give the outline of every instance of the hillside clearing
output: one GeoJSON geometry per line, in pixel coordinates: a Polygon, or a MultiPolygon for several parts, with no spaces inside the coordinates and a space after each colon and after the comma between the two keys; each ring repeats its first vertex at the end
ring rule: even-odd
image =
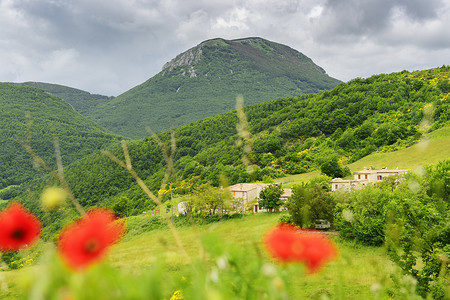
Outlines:
{"type": "MultiPolygon", "coordinates": [[[[450,126],[445,126],[426,135],[417,143],[410,147],[395,151],[382,153],[373,153],[355,162],[348,165],[352,172],[361,170],[365,167],[373,167],[379,169],[385,167],[388,169],[407,169],[416,172],[420,172],[422,167],[435,164],[450,157],[450,126]]],[[[315,177],[320,175],[320,171],[314,171],[308,173],[298,174],[276,179],[275,182],[279,182],[291,186],[308,181],[315,177]]]]}

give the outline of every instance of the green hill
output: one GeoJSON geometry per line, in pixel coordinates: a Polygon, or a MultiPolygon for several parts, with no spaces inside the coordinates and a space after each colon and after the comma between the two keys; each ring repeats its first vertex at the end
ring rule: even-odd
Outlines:
{"type": "MultiPolygon", "coordinates": [[[[338,161],[345,165],[351,164],[372,153],[397,151],[415,145],[429,131],[441,132],[445,137],[448,130],[436,131],[450,124],[450,66],[411,73],[407,72],[377,75],[366,79],[356,79],[340,85],[332,90],[317,94],[283,98],[250,106],[245,109],[252,138],[248,144],[253,150],[247,155],[254,172],[248,173],[248,167],[241,162],[245,152],[241,146],[235,146],[238,139],[236,127],[239,122],[235,111],[213,116],[175,129],[177,148],[175,158],[176,179],[172,177],[168,195],[187,193],[199,184],[209,182],[216,186],[220,184],[220,175],[224,175],[231,184],[304,173],[319,170],[321,165],[330,159],[338,161]]],[[[125,197],[131,200],[134,212],[145,210],[153,206],[126,171],[101,154],[96,154],[79,161],[67,168],[66,178],[81,203],[86,206],[103,205],[112,205],[118,197],[125,197]]],[[[149,185],[156,193],[164,172],[165,164],[160,150],[152,138],[129,143],[129,150],[134,169],[149,185]]],[[[169,142],[170,133],[164,132],[159,135],[163,141],[169,142]]],[[[121,157],[121,149],[116,149],[113,153],[121,157]]],[[[436,159],[447,159],[436,155],[436,159]]]]}
{"type": "Polygon", "coordinates": [[[98,150],[118,143],[119,137],[107,131],[78,113],[68,104],[59,98],[36,88],[18,86],[4,83],[0,83],[0,190],[11,185],[20,185],[43,173],[36,171],[33,167],[32,159],[15,139],[27,140],[27,123],[26,114],[30,114],[32,121],[32,129],[31,144],[35,151],[47,161],[51,163],[55,162],[55,153],[52,132],[58,136],[64,165],[67,165],[98,150]]]}
{"type": "Polygon", "coordinates": [[[114,132],[134,138],[147,137],[146,126],[157,132],[184,125],[203,118],[234,109],[236,95],[243,94],[247,105],[264,102],[281,97],[312,93],[331,89],[341,82],[330,77],[308,57],[289,47],[259,38],[245,38],[247,39],[231,40],[215,39],[206,41],[179,55],[164,66],[161,72],[142,84],[105,103],[98,105],[85,115],[114,132]]]}
{"type": "Polygon", "coordinates": [[[440,161],[450,158],[450,126],[445,126],[426,135],[416,144],[410,147],[396,151],[390,152],[380,152],[374,153],[361,159],[356,162],[349,165],[350,168],[355,171],[360,170],[365,166],[375,166],[378,168],[385,167],[389,169],[394,169],[398,167],[400,169],[409,169],[415,171],[419,171],[419,168],[428,165],[432,165],[436,164],[440,161]]]}
{"type": "Polygon", "coordinates": [[[16,85],[33,87],[41,89],[62,99],[69,103],[76,111],[83,115],[87,114],[90,110],[94,109],[97,105],[105,103],[115,97],[111,97],[95,94],[91,94],[88,92],[81,90],[61,85],[47,83],[37,82],[25,82],[23,83],[10,83],[16,85]]]}
{"type": "MultiPolygon", "coordinates": [[[[353,163],[347,165],[352,172],[361,170],[365,167],[371,166],[377,169],[384,167],[388,169],[406,169],[420,173],[421,168],[427,165],[434,165],[439,162],[450,158],[450,126],[448,125],[423,136],[418,143],[406,148],[390,152],[386,152],[382,151],[373,153],[353,163]]],[[[320,170],[306,173],[291,175],[274,180],[289,186],[303,183],[308,181],[315,177],[320,175],[320,170]]]]}

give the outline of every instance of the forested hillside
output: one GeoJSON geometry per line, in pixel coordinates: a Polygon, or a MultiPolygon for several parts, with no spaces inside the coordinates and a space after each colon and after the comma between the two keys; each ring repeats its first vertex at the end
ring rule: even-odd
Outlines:
{"type": "MultiPolygon", "coordinates": [[[[409,146],[417,142],[423,134],[449,124],[450,116],[450,67],[444,67],[411,73],[405,72],[379,75],[364,79],[359,78],[340,85],[332,90],[313,95],[305,95],[284,98],[246,107],[245,112],[248,118],[251,141],[245,141],[243,145],[250,145],[252,150],[248,155],[253,172],[248,173],[248,165],[242,164],[243,150],[242,145],[235,145],[238,138],[236,127],[239,121],[234,111],[207,118],[175,129],[177,147],[175,157],[176,178],[171,178],[171,183],[164,193],[173,195],[186,193],[200,183],[209,182],[219,186],[219,176],[224,174],[230,184],[317,170],[326,161],[338,161],[342,167],[375,151],[392,151],[409,146]]],[[[97,154],[77,162],[67,169],[66,178],[81,203],[86,206],[111,205],[121,196],[130,200],[135,211],[146,209],[153,205],[133,182],[131,175],[101,154],[97,154]]],[[[155,192],[163,176],[165,165],[160,149],[152,139],[130,142],[129,147],[133,167],[155,192]]],[[[160,134],[161,139],[169,143],[169,132],[160,134]]],[[[121,148],[112,152],[120,157],[121,148]]]]}
{"type": "Polygon", "coordinates": [[[162,131],[234,109],[236,95],[243,94],[247,105],[264,102],[281,97],[312,93],[331,89],[341,82],[330,77],[308,57],[289,47],[259,38],[248,38],[232,41],[220,39],[209,40],[181,54],[164,66],[161,72],[144,83],[93,109],[85,115],[112,131],[133,138],[142,138],[147,136],[146,126],[157,132],[162,131]]]}
{"type": "Polygon", "coordinates": [[[62,99],[69,103],[76,111],[83,115],[87,114],[91,110],[98,105],[107,102],[115,97],[110,97],[96,94],[92,94],[88,92],[81,90],[65,86],[54,84],[38,82],[25,82],[23,83],[11,83],[16,85],[34,87],[41,89],[62,99]]]}
{"type": "Polygon", "coordinates": [[[110,146],[118,144],[119,136],[109,133],[98,125],[79,114],[68,104],[59,98],[36,88],[18,86],[4,83],[0,83],[0,190],[11,185],[19,185],[30,180],[43,173],[42,169],[38,173],[33,167],[32,159],[16,140],[27,141],[27,113],[32,121],[31,134],[31,145],[36,152],[51,164],[55,165],[55,151],[52,133],[58,136],[63,162],[65,166],[98,150],[110,146]]]}

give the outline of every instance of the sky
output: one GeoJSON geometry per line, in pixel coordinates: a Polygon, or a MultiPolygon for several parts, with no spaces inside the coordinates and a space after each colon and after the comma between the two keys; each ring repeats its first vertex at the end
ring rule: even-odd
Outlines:
{"type": "Polygon", "coordinates": [[[395,72],[405,70],[412,71],[450,65],[450,0],[230,0],[0,0],[0,82],[16,82],[35,81],[60,84],[107,96],[116,96],[144,82],[161,71],[162,66],[179,54],[210,38],[235,39],[249,37],[260,37],[289,46],[308,56],[331,76],[345,82],[357,77],[369,77],[375,74],[395,72]]]}

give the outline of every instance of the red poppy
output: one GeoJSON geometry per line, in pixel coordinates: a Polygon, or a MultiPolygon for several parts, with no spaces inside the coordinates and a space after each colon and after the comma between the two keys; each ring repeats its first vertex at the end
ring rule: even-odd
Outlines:
{"type": "Polygon", "coordinates": [[[17,251],[23,248],[29,247],[37,241],[41,232],[41,224],[38,218],[33,215],[32,213],[27,210],[19,202],[13,202],[5,210],[0,213],[0,251],[6,252],[11,251],[17,251]]]}
{"type": "Polygon", "coordinates": [[[58,249],[61,256],[68,266],[73,269],[80,270],[84,269],[96,262],[102,260],[107,253],[111,245],[119,241],[124,234],[125,226],[123,222],[116,221],[113,212],[107,209],[93,209],[87,213],[87,215],[75,222],[67,226],[62,231],[59,238],[58,249]]]}
{"type": "Polygon", "coordinates": [[[309,273],[313,273],[319,271],[324,265],[326,263],[337,256],[337,249],[333,242],[320,232],[302,230],[290,225],[279,225],[267,233],[265,237],[265,244],[267,249],[273,258],[282,262],[299,262],[304,263],[309,273]]]}

